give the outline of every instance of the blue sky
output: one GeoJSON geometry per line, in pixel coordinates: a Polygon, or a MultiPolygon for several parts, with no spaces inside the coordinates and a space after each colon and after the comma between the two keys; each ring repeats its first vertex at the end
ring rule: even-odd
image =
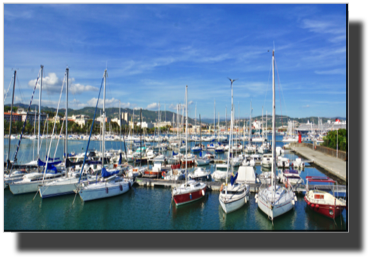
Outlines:
{"type": "MultiPolygon", "coordinates": [[[[250,101],[252,101],[252,116],[261,115],[262,107],[270,113],[272,100],[270,70],[271,66],[271,52],[274,43],[279,79],[276,83],[277,89],[277,113],[294,117],[318,116],[323,117],[346,116],[346,6],[342,4],[288,5],[241,4],[237,5],[134,5],[130,4],[120,5],[14,5],[4,4],[4,90],[8,89],[14,69],[17,69],[16,102],[28,103],[40,65],[44,65],[42,104],[56,108],[66,67],[70,69],[69,107],[77,109],[86,106],[94,106],[104,70],[108,70],[106,107],[118,106],[120,100],[123,107],[157,110],[157,104],[174,111],[176,104],[184,102],[185,86],[188,84],[189,116],[194,117],[194,106],[197,105],[197,116],[214,118],[214,98],[222,120],[225,116],[225,107],[230,117],[230,83],[227,77],[238,79],[234,84],[234,100],[236,112],[240,108],[240,117],[249,117],[250,101]]],[[[9,94],[5,103],[11,103],[9,94]]],[[[38,94],[33,102],[37,103],[38,94]]]]}

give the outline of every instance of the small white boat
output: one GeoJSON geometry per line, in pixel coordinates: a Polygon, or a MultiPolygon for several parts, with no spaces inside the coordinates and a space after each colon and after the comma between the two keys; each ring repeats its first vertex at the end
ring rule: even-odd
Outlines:
{"type": "Polygon", "coordinates": [[[165,180],[175,180],[173,181],[181,180],[185,180],[185,176],[186,172],[185,169],[172,169],[166,172],[162,172],[162,176],[163,176],[165,180]]]}
{"type": "Polygon", "coordinates": [[[196,201],[200,199],[205,196],[206,192],[207,186],[205,183],[197,181],[192,180],[187,182],[186,182],[178,187],[174,188],[172,191],[172,197],[177,207],[188,203],[196,201]]]}
{"type": "Polygon", "coordinates": [[[188,175],[188,178],[194,180],[208,180],[212,177],[209,175],[212,173],[204,168],[199,167],[195,169],[194,172],[188,175]]]}
{"type": "Polygon", "coordinates": [[[284,157],[279,156],[277,160],[277,167],[282,168],[289,168],[290,164],[289,159],[284,157]]]}
{"type": "Polygon", "coordinates": [[[283,170],[285,171],[280,171],[279,176],[278,174],[279,180],[280,182],[286,185],[288,184],[293,185],[305,184],[304,183],[304,181],[299,174],[297,170],[283,170]]]}
{"type": "Polygon", "coordinates": [[[296,168],[301,169],[305,168],[305,163],[303,162],[301,158],[297,158],[296,160],[292,162],[293,168],[296,168]]]}
{"type": "Polygon", "coordinates": [[[257,164],[261,165],[262,160],[262,156],[258,154],[253,154],[255,155],[251,155],[250,158],[250,165],[253,166],[257,165],[257,164]]]}
{"type": "Polygon", "coordinates": [[[271,167],[272,165],[273,160],[272,155],[273,154],[264,154],[262,158],[261,165],[264,167],[271,167]]]}
{"type": "Polygon", "coordinates": [[[215,168],[215,170],[211,175],[214,180],[222,180],[226,178],[227,176],[227,164],[217,164],[215,168]]]}

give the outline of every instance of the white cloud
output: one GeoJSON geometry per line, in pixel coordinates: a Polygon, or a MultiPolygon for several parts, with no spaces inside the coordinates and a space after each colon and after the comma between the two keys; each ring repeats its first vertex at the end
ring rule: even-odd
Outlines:
{"type": "Polygon", "coordinates": [[[320,21],[316,20],[304,19],[303,21],[303,25],[302,27],[307,29],[311,31],[312,32],[318,33],[339,34],[345,34],[346,30],[345,25],[337,22],[327,21],[320,21]]]}
{"type": "MultiPolygon", "coordinates": [[[[119,107],[119,104],[120,100],[113,98],[111,99],[107,99],[105,100],[105,104],[106,108],[111,107],[119,107]]],[[[89,106],[95,107],[97,102],[97,97],[96,99],[95,97],[89,100],[88,100],[86,105],[89,106]]],[[[121,102],[120,105],[121,108],[129,108],[134,106],[132,104],[128,102],[128,103],[121,102]]],[[[103,99],[99,99],[98,107],[101,106],[103,106],[103,99]]]]}
{"type": "MultiPolygon", "coordinates": [[[[59,79],[55,73],[48,73],[48,75],[42,78],[42,85],[43,89],[49,93],[59,93],[63,87],[63,83],[65,83],[64,79],[59,79]]],[[[75,78],[69,78],[69,92],[72,94],[77,94],[90,91],[98,91],[98,88],[88,85],[84,85],[77,83],[73,83],[75,82],[75,78]]],[[[28,81],[28,85],[33,88],[35,87],[36,81],[35,79],[28,81]]],[[[40,85],[40,81],[38,81],[37,85],[37,89],[39,89],[40,85]]]]}
{"type": "Polygon", "coordinates": [[[148,105],[147,108],[148,109],[158,109],[158,103],[152,103],[148,105]]]}

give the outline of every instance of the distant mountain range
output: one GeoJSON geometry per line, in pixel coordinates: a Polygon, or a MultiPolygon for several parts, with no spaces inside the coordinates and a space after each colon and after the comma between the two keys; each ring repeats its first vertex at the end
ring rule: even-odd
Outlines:
{"type": "MultiPolygon", "coordinates": [[[[288,124],[288,120],[294,120],[300,123],[307,123],[307,121],[312,122],[315,124],[318,124],[318,119],[319,118],[315,116],[302,118],[294,118],[287,116],[276,115],[276,127],[288,124]]],[[[68,113],[69,116],[82,114],[87,115],[92,119],[93,115],[94,115],[95,107],[86,107],[81,109],[76,110],[69,108],[68,113]]],[[[143,121],[154,123],[158,121],[158,111],[154,111],[142,109],[142,113],[143,121]]],[[[119,113],[119,108],[106,108],[107,117],[113,118],[118,117],[119,113]]],[[[346,117],[319,117],[322,118],[322,122],[325,123],[329,120],[335,121],[335,119],[346,120],[346,117]]],[[[170,111],[166,111],[166,121],[173,122],[173,114],[175,118],[176,113],[170,111]]],[[[41,106],[42,112],[47,112],[56,113],[56,109],[51,107],[41,106]]],[[[133,109],[126,108],[122,108],[121,111],[123,113],[129,113],[128,117],[131,117],[133,113],[133,109]]],[[[213,118],[202,118],[202,123],[211,124],[215,123],[213,118]]],[[[134,110],[135,121],[139,121],[140,110],[134,110]]],[[[26,109],[27,109],[29,105],[18,103],[13,105],[16,107],[20,107],[26,109]]],[[[270,127],[272,123],[272,116],[268,114],[268,127],[270,127]]],[[[165,121],[165,111],[161,111],[161,121],[165,121]]],[[[252,121],[258,120],[261,121],[262,117],[260,116],[252,117],[252,121]]],[[[241,122],[240,125],[243,125],[243,120],[248,122],[249,118],[245,117],[240,119],[241,122]]],[[[194,119],[189,117],[188,122],[192,124],[194,123],[194,119]]],[[[224,125],[225,118],[220,119],[220,124],[224,125]]],[[[39,107],[34,104],[31,106],[31,110],[39,107]]],[[[66,112],[63,108],[58,111],[63,114],[66,112]]],[[[97,118],[100,114],[101,108],[98,108],[98,113],[96,116],[97,118]]],[[[265,116],[263,119],[265,125],[265,116]]],[[[238,122],[236,119],[235,121],[236,125],[238,122]]],[[[4,106],[11,106],[8,104],[4,106]]],[[[197,118],[197,124],[199,121],[197,118]]]]}

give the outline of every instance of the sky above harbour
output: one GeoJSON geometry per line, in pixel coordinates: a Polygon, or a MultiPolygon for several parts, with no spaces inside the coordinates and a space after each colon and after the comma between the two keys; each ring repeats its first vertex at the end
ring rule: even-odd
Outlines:
{"type": "MultiPolygon", "coordinates": [[[[108,70],[106,107],[123,107],[157,110],[159,101],[162,109],[175,111],[175,104],[184,103],[186,84],[188,86],[189,116],[194,117],[196,105],[197,117],[214,118],[214,99],[217,114],[224,120],[226,107],[229,118],[231,109],[231,86],[228,78],[238,79],[234,84],[234,94],[235,116],[249,117],[251,101],[253,116],[261,115],[262,109],[270,115],[272,100],[271,71],[271,51],[275,49],[276,66],[276,113],[297,118],[312,116],[327,117],[346,117],[346,6],[342,4],[273,5],[255,4],[227,5],[194,5],[134,5],[130,4],[118,5],[20,5],[4,4],[4,90],[9,90],[4,104],[10,103],[12,71],[17,70],[15,102],[28,104],[38,75],[40,65],[44,65],[42,106],[57,107],[66,67],[69,67],[69,107],[76,109],[95,105],[104,70],[108,70]]],[[[33,103],[37,103],[38,97],[36,93],[33,103]]]]}

